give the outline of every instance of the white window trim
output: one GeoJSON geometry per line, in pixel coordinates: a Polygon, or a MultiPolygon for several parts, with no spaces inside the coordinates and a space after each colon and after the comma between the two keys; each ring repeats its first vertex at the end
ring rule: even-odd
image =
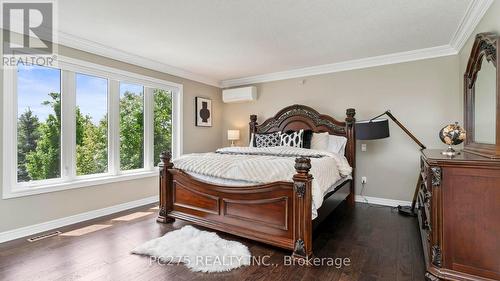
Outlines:
{"type": "Polygon", "coordinates": [[[153,89],[157,88],[172,91],[172,115],[172,152],[173,158],[179,157],[183,152],[182,137],[183,111],[183,85],[89,62],[58,55],[57,68],[61,70],[62,115],[61,134],[61,178],[42,180],[25,183],[17,183],[17,74],[16,69],[4,69],[3,104],[3,186],[2,198],[6,199],[97,185],[149,177],[154,177],[158,175],[158,169],[154,167],[157,159],[153,159],[153,99],[152,95],[153,89]],[[76,86],[75,73],[91,75],[108,79],[108,172],[94,175],[76,176],[75,110],[76,98],[76,86]],[[136,83],[144,86],[144,106],[145,110],[144,123],[144,168],[130,171],[120,171],[119,106],[119,82],[136,83]]]}

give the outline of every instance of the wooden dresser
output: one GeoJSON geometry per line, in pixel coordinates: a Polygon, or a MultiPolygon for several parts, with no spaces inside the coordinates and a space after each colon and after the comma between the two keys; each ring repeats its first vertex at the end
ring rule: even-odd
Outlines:
{"type": "Polygon", "coordinates": [[[421,176],[422,181],[418,195],[418,216],[426,266],[426,280],[500,280],[500,161],[464,152],[452,158],[442,155],[440,150],[423,150],[421,160],[421,176]]]}

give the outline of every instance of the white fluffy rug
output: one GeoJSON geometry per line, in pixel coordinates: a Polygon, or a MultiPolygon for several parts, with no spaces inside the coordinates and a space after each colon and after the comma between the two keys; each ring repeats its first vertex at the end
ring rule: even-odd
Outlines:
{"type": "Polygon", "coordinates": [[[220,272],[229,271],[250,264],[251,254],[246,246],[238,242],[225,240],[219,237],[216,233],[199,230],[191,226],[184,226],[183,228],[167,233],[163,236],[147,242],[133,249],[131,253],[151,256],[151,260],[160,264],[172,264],[183,263],[194,272],[220,272]]]}

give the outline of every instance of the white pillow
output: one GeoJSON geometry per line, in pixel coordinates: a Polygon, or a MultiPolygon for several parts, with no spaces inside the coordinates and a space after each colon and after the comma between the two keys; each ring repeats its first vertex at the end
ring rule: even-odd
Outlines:
{"type": "Polygon", "coordinates": [[[248,146],[251,147],[255,146],[254,145],[253,142],[254,144],[254,133],[251,133],[251,136],[250,141],[248,146]]]}
{"type": "Polygon", "coordinates": [[[347,138],[342,136],[330,135],[329,134],[329,138],[327,150],[328,152],[337,153],[343,156],[345,153],[345,147],[347,142],[347,138]]]}
{"type": "Polygon", "coordinates": [[[313,133],[313,135],[311,139],[311,144],[310,149],[326,151],[328,149],[329,141],[329,133],[327,132],[323,132],[325,133],[313,133]]]}

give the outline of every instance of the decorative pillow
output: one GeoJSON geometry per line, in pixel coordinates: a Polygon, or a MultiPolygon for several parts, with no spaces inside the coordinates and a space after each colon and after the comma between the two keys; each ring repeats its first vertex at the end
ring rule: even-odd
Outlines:
{"type": "Polygon", "coordinates": [[[345,153],[345,147],[347,142],[347,138],[342,136],[330,135],[329,136],[329,140],[328,147],[327,151],[330,152],[337,153],[341,155],[344,155],[345,153]]]}
{"type": "Polygon", "coordinates": [[[314,134],[312,130],[306,130],[304,131],[303,140],[303,148],[311,149],[311,142],[313,135],[314,134]]]}
{"type": "Polygon", "coordinates": [[[254,134],[254,146],[257,147],[270,147],[279,146],[280,144],[281,136],[281,132],[272,132],[274,133],[260,134],[254,134]]]}
{"type": "Polygon", "coordinates": [[[299,148],[303,147],[303,140],[304,130],[301,130],[297,132],[292,131],[290,132],[282,133],[281,136],[280,146],[300,147],[299,148]]]}
{"type": "Polygon", "coordinates": [[[312,139],[311,140],[311,144],[310,148],[316,150],[318,150],[327,151],[329,143],[329,136],[330,136],[328,132],[323,132],[325,133],[313,133],[312,139]]]}

